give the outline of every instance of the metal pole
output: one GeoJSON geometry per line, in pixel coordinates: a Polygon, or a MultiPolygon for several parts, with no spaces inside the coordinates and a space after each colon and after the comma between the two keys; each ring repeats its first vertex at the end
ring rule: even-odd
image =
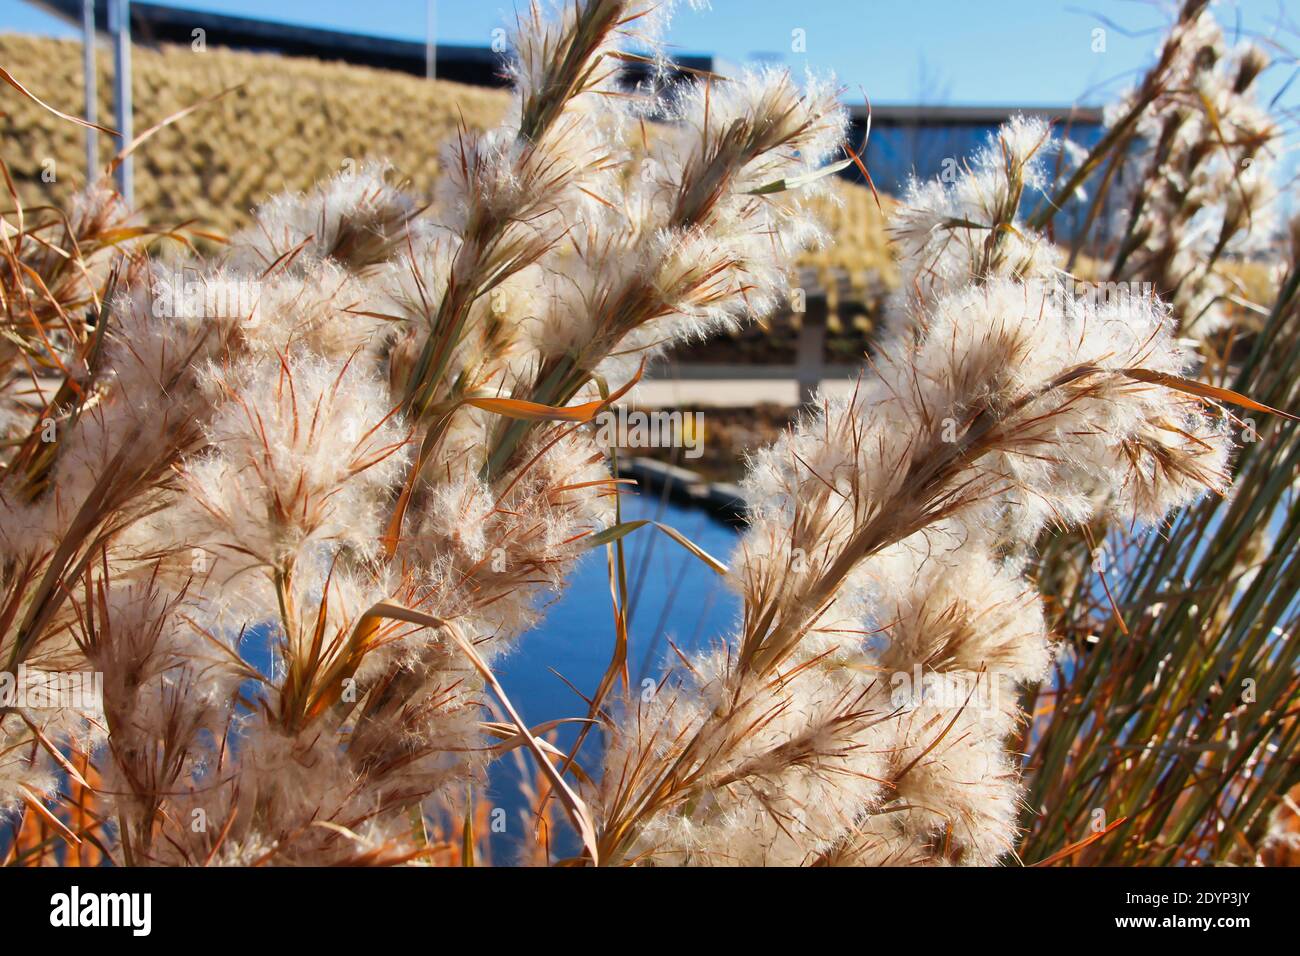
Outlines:
{"type": "Polygon", "coordinates": [[[436,78],[436,0],[426,0],[426,78],[431,79],[436,78]]]}
{"type": "MultiPolygon", "coordinates": [[[[97,123],[97,88],[95,10],[95,0],[83,0],[83,64],[85,99],[85,117],[88,122],[97,123]]],[[[88,127],[85,131],[86,141],[86,171],[87,183],[93,182],[97,177],[98,165],[97,140],[97,130],[88,127]]]]}
{"type": "MultiPolygon", "coordinates": [[[[111,0],[110,12],[114,14],[110,27],[114,36],[116,124],[121,134],[123,149],[133,141],[132,120],[130,21],[129,0],[111,0]]],[[[119,192],[129,207],[134,205],[133,190],[133,160],[128,156],[119,166],[117,173],[119,192]]]]}

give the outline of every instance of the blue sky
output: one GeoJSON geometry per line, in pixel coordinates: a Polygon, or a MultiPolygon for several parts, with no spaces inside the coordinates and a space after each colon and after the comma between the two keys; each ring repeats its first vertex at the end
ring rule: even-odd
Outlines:
{"type": "MultiPolygon", "coordinates": [[[[1151,57],[1164,16],[1161,6],[1138,0],[713,0],[710,8],[697,11],[682,3],[667,37],[670,43],[684,52],[714,53],[734,63],[773,57],[795,67],[834,72],[860,101],[859,86],[877,103],[923,102],[1031,105],[1103,102],[1125,86],[1151,57]],[[806,52],[791,51],[794,30],[804,30],[806,52]],[[1105,29],[1105,52],[1094,52],[1095,29],[1105,29]]],[[[174,5],[393,37],[424,38],[426,0],[172,0],[174,5]]],[[[442,42],[488,45],[494,28],[506,23],[522,0],[437,0],[437,33],[442,42]]],[[[1217,14],[1232,29],[1273,38],[1287,49],[1300,48],[1294,0],[1220,0],[1217,14]]],[[[6,0],[0,9],[0,30],[74,36],[70,27],[21,0],[6,0]]],[[[1281,89],[1296,67],[1292,62],[1276,64],[1262,85],[1269,94],[1281,89]]],[[[1286,98],[1300,98],[1300,79],[1286,98]]]]}

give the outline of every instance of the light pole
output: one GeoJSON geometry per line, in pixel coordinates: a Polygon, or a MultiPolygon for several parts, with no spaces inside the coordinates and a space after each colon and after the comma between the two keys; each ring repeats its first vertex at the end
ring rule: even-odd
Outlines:
{"type": "MultiPolygon", "coordinates": [[[[130,30],[130,0],[110,0],[110,28],[114,38],[116,124],[122,138],[123,149],[133,141],[130,30]]],[[[119,191],[129,208],[134,206],[132,157],[128,156],[118,167],[117,174],[119,191]]]]}
{"type": "MultiPolygon", "coordinates": [[[[83,64],[85,99],[85,119],[92,124],[97,123],[97,79],[96,56],[95,0],[83,0],[83,64]]],[[[86,175],[88,184],[95,180],[98,166],[97,139],[97,132],[92,126],[85,129],[86,141],[86,175]]]]}

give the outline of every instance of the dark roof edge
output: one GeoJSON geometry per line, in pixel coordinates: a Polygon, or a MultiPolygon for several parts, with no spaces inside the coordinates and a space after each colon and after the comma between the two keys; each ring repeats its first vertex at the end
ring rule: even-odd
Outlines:
{"type": "MultiPolygon", "coordinates": [[[[1042,119],[1083,123],[1099,123],[1102,119],[1102,108],[1079,106],[945,105],[890,104],[872,106],[870,111],[873,122],[903,123],[924,121],[928,123],[983,124],[1002,122],[1017,114],[1042,119]]],[[[865,121],[868,111],[866,104],[854,104],[848,108],[854,121],[865,121]]]]}

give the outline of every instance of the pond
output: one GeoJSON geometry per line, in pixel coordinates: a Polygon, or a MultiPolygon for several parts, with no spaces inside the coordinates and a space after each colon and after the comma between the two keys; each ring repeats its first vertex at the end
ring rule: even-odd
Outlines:
{"type": "MultiPolygon", "coordinates": [[[[530,727],[559,718],[585,716],[587,704],[565,681],[587,696],[595,691],[608,665],[614,647],[614,624],[604,547],[585,555],[564,594],[551,606],[542,624],[493,667],[512,702],[530,727]]],[[[657,680],[672,653],[669,641],[684,652],[726,637],[738,624],[739,600],[708,567],[663,533],[647,524],[624,539],[629,593],[629,677],[634,690],[645,680],[657,680]]],[[[643,495],[623,494],[623,520],[651,519],[670,525],[717,558],[727,560],[736,541],[736,529],[704,511],[681,506],[649,491],[643,495]]],[[[507,758],[496,762],[487,798],[492,807],[504,810],[505,833],[490,836],[494,863],[508,863],[525,831],[526,800],[520,788],[520,765],[535,775],[533,762],[507,758]]],[[[590,733],[579,758],[585,767],[595,770],[599,763],[601,743],[598,733],[590,733]]],[[[557,730],[555,743],[566,750],[576,737],[577,726],[570,724],[557,730]]],[[[565,853],[577,849],[565,843],[556,852],[565,853]]]]}

